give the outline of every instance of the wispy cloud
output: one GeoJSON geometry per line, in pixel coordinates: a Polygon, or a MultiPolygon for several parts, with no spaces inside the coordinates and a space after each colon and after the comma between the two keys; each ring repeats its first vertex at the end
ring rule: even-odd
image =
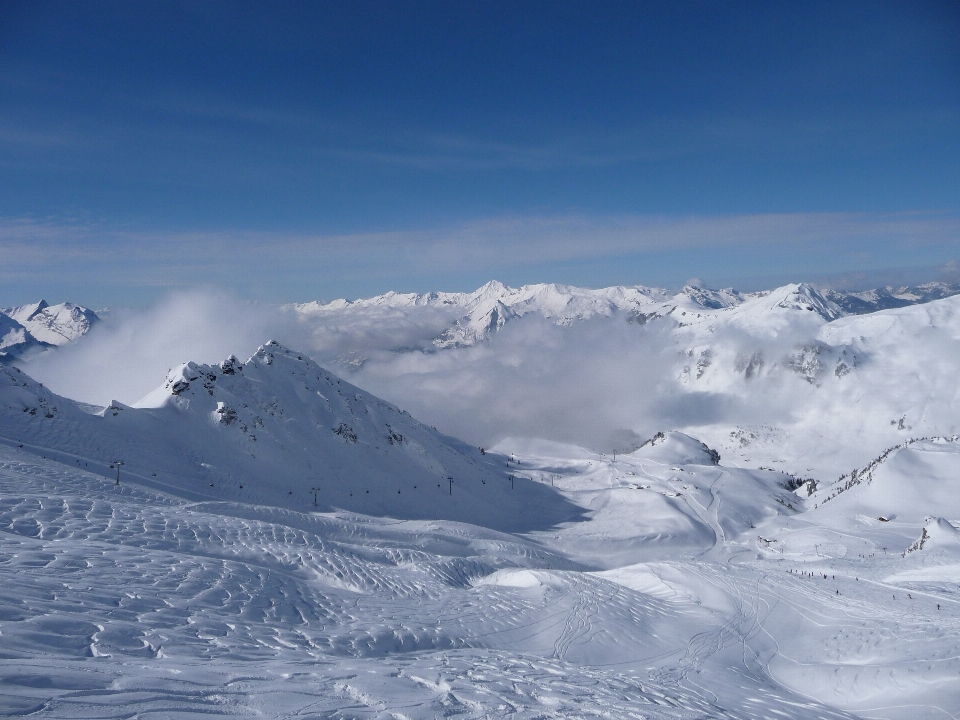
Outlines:
{"type": "Polygon", "coordinates": [[[300,296],[306,286],[331,278],[380,278],[384,291],[394,283],[409,279],[447,277],[454,284],[467,267],[472,274],[490,275],[563,263],[589,262],[690,251],[792,253],[814,249],[854,255],[862,247],[883,248],[891,259],[923,248],[955,254],[960,248],[960,216],[955,213],[916,212],[885,214],[851,213],[768,214],[677,218],[660,217],[575,215],[495,218],[428,230],[343,234],[230,231],[147,231],[90,223],[65,223],[52,220],[0,219],[0,280],[5,282],[42,281],[52,285],[64,278],[121,287],[175,288],[207,283],[239,288],[246,284],[285,287],[289,294],[300,296]]]}
{"type": "Polygon", "coordinates": [[[139,107],[152,113],[161,113],[166,116],[177,116],[215,121],[225,121],[233,123],[275,127],[281,127],[288,130],[298,128],[315,128],[324,124],[316,114],[290,109],[281,110],[259,104],[239,102],[233,99],[224,98],[180,90],[159,95],[155,93],[145,97],[139,97],[136,101],[139,107]]]}
{"type": "Polygon", "coordinates": [[[323,141],[310,148],[319,157],[437,172],[511,170],[537,172],[568,168],[600,168],[639,163],[661,163],[737,153],[744,158],[761,154],[788,157],[831,150],[855,155],[876,153],[877,147],[887,147],[902,128],[916,125],[941,126],[957,121],[953,113],[911,110],[873,114],[868,123],[860,116],[822,118],[803,114],[775,119],[718,115],[697,118],[660,116],[638,119],[628,127],[610,128],[581,123],[561,127],[546,118],[535,134],[517,135],[501,128],[472,133],[439,133],[411,126],[394,128],[387,137],[372,129],[360,136],[338,133],[335,124],[327,124],[323,141]]]}
{"type": "Polygon", "coordinates": [[[577,168],[606,167],[644,160],[660,159],[677,155],[676,151],[662,144],[654,148],[627,138],[598,137],[583,133],[528,142],[500,140],[467,135],[401,133],[390,139],[390,143],[376,143],[332,145],[317,148],[318,154],[350,161],[388,165],[427,171],[469,171],[514,170],[541,171],[572,167],[577,168]]]}

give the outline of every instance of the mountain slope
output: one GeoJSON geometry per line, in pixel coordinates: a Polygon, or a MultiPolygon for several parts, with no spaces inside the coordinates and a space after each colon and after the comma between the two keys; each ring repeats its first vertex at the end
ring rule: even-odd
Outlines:
{"type": "Polygon", "coordinates": [[[711,427],[690,425],[688,430],[720,450],[724,456],[746,464],[770,464],[828,481],[868,462],[885,450],[917,437],[950,436],[960,432],[955,409],[960,392],[960,295],[939,300],[865,315],[846,316],[811,328],[804,341],[787,346],[770,345],[761,356],[761,342],[738,380],[731,371],[731,358],[712,346],[711,364],[699,381],[690,381],[689,387],[735,395],[751,406],[754,419],[744,412],[746,422],[736,428],[727,423],[711,427]],[[808,386],[790,388],[787,380],[791,375],[807,381],[808,386]],[[758,411],[770,408],[769,421],[758,411]]]}
{"type": "Polygon", "coordinates": [[[113,475],[113,461],[122,460],[121,474],[135,474],[138,480],[190,498],[219,498],[298,508],[342,509],[397,518],[449,518],[496,528],[532,528],[577,514],[575,508],[544,486],[524,481],[511,482],[502,462],[419,423],[403,411],[330,374],[310,360],[275,343],[268,343],[244,364],[232,357],[217,366],[186,364],[172,371],[163,385],[132,408],[115,402],[95,416],[82,411],[77,405],[50,392],[17,369],[0,369],[0,435],[77,466],[113,475]]]}
{"type": "Polygon", "coordinates": [[[915,286],[886,287],[863,291],[848,292],[825,289],[824,295],[839,306],[846,314],[865,314],[887,309],[891,309],[929,302],[960,294],[960,285],[940,282],[933,282],[915,286]]]}
{"type": "Polygon", "coordinates": [[[20,323],[4,314],[0,313],[0,364],[14,360],[30,351],[47,347],[45,343],[40,342],[20,323]]]}

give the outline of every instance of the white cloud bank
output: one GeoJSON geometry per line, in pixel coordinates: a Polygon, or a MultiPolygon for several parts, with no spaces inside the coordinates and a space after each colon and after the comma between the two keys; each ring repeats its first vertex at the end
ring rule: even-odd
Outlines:
{"type": "MultiPolygon", "coordinates": [[[[168,369],[187,360],[215,363],[234,353],[244,359],[269,338],[308,353],[348,380],[410,411],[416,418],[477,445],[489,446],[508,436],[537,437],[607,450],[630,445],[663,429],[715,422],[770,422],[783,419],[797,403],[796,394],[810,393],[808,384],[793,376],[757,380],[748,388],[753,398],[763,395],[766,401],[758,405],[745,396],[745,384],[732,388],[707,387],[699,392],[681,382],[681,370],[689,360],[666,324],[630,325],[621,315],[560,327],[532,314],[509,323],[486,344],[434,352],[430,342],[456,317],[453,311],[421,309],[414,313],[391,309],[299,321],[293,313],[277,307],[252,305],[222,293],[194,291],[172,294],[146,310],[113,313],[77,344],[30,359],[24,369],[57,393],[101,406],[114,399],[131,405],[163,382],[168,369]]],[[[756,339],[728,332],[713,339],[729,353],[722,361],[732,367],[735,355],[754,352],[756,339]]],[[[804,334],[764,341],[764,350],[774,358],[784,357],[795,343],[810,338],[804,334]]]]}
{"type": "Polygon", "coordinates": [[[252,305],[220,293],[194,291],[173,294],[148,310],[114,314],[78,343],[28,360],[24,369],[59,394],[99,405],[114,399],[131,404],[161,384],[168,369],[187,360],[213,363],[235,354],[244,359],[269,338],[306,353],[345,379],[411,412],[417,419],[473,444],[489,447],[506,438],[537,438],[572,443],[600,451],[623,450],[661,430],[683,429],[717,446],[728,460],[830,474],[847,471],[909,437],[960,432],[955,410],[960,387],[960,297],[873,315],[844,318],[824,326],[818,315],[799,308],[768,320],[757,314],[746,324],[712,322],[682,329],[669,320],[630,324],[622,314],[559,326],[532,314],[511,321],[487,343],[435,352],[430,341],[453,315],[375,307],[369,312],[308,315],[306,320],[283,308],[252,305]],[[730,435],[743,430],[746,446],[730,435]]]}
{"type": "Polygon", "coordinates": [[[273,309],[242,302],[230,295],[216,291],[194,290],[169,294],[153,306],[142,310],[123,310],[111,312],[77,343],[35,356],[24,365],[24,370],[59,394],[88,403],[103,405],[114,399],[131,405],[162,383],[169,369],[189,360],[208,363],[218,362],[231,354],[246,357],[283,327],[286,316],[273,309]]]}

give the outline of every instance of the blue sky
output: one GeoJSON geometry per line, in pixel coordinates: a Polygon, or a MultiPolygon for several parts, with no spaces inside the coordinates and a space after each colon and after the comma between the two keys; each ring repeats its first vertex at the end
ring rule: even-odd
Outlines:
{"type": "Polygon", "coordinates": [[[960,10],[955,2],[649,2],[383,2],[0,3],[0,304],[66,299],[91,305],[143,305],[170,289],[208,284],[265,302],[357,296],[395,290],[471,289],[485,281],[679,285],[692,276],[712,285],[750,286],[885,269],[938,266],[960,257],[960,10]]]}

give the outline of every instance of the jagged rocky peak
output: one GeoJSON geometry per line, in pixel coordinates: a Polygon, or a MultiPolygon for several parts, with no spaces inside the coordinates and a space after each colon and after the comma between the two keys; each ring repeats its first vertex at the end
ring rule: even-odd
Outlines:
{"type": "Polygon", "coordinates": [[[308,357],[275,341],[264,343],[244,364],[232,355],[218,364],[185,363],[170,371],[163,385],[136,404],[141,408],[167,408],[183,413],[185,420],[218,427],[259,456],[271,444],[276,448],[305,447],[319,448],[344,443],[376,449],[393,446],[406,449],[408,436],[415,438],[419,447],[435,434],[395,406],[372,395],[326,371],[308,357]]]}
{"type": "Polygon", "coordinates": [[[173,405],[183,410],[217,411],[221,417],[231,417],[224,408],[257,407],[270,414],[283,413],[296,405],[300,413],[306,406],[313,412],[321,406],[332,412],[339,403],[332,397],[345,398],[351,407],[387,407],[399,413],[396,408],[328,372],[304,354],[285,347],[275,340],[262,344],[245,363],[233,355],[216,364],[185,363],[171,370],[162,385],[136,404],[142,408],[173,405]]]}
{"type": "Polygon", "coordinates": [[[19,320],[27,320],[31,319],[43,311],[49,308],[49,304],[42,298],[39,302],[22,306],[14,309],[12,314],[15,314],[19,320]]]}
{"type": "Polygon", "coordinates": [[[230,356],[220,363],[221,372],[225,375],[231,375],[243,370],[243,365],[235,355],[231,354],[230,356]]]}
{"type": "MultiPolygon", "coordinates": [[[[214,383],[222,376],[236,376],[244,370],[245,364],[232,354],[218,364],[210,365],[189,361],[171,370],[168,374],[162,387],[167,395],[180,396],[190,389],[192,383],[201,382],[208,395],[213,395],[214,383]]],[[[259,362],[265,365],[272,365],[276,353],[291,353],[287,349],[282,347],[277,341],[271,340],[258,348],[257,352],[248,360],[247,364],[259,362]]],[[[143,407],[153,406],[145,397],[137,406],[143,407]]],[[[155,399],[161,389],[158,389],[146,397],[155,399]]],[[[304,356],[297,354],[301,362],[304,356]]]]}

